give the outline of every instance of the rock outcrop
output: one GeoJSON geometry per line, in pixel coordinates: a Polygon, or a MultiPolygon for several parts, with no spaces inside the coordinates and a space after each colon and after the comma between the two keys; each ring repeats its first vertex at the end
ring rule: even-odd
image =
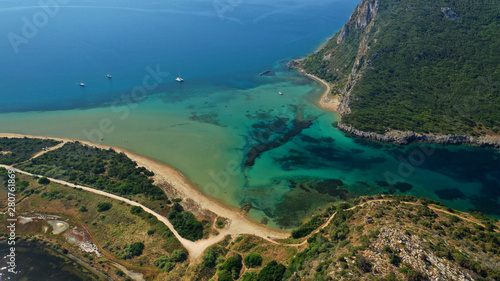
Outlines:
{"type": "MultiPolygon", "coordinates": [[[[418,236],[412,235],[401,229],[397,229],[388,227],[384,227],[380,229],[380,234],[378,238],[372,245],[372,251],[366,251],[366,255],[371,258],[380,256],[383,251],[384,246],[389,246],[393,249],[401,256],[402,262],[422,272],[425,272],[429,280],[451,280],[470,281],[474,280],[468,273],[455,266],[443,258],[436,256],[433,251],[429,250],[424,241],[418,236]]],[[[385,269],[376,267],[390,267],[390,265],[375,262],[374,267],[380,271],[385,269]]]]}
{"type": "Polygon", "coordinates": [[[341,122],[337,122],[337,127],[342,130],[353,135],[378,141],[399,144],[408,144],[415,141],[424,142],[444,144],[452,144],[456,145],[461,144],[466,144],[475,145],[483,147],[487,147],[500,148],[500,136],[489,136],[489,135],[477,137],[462,135],[442,135],[423,133],[418,133],[411,131],[403,131],[393,130],[389,131],[384,134],[380,134],[372,132],[365,132],[354,128],[341,122]]]}
{"type": "Polygon", "coordinates": [[[345,24],[337,38],[337,44],[346,44],[345,39],[350,33],[353,30],[357,29],[361,31],[360,43],[358,49],[358,53],[356,56],[355,62],[350,73],[345,87],[341,91],[339,95],[339,105],[337,110],[341,115],[345,115],[351,113],[350,104],[352,96],[352,90],[361,77],[362,73],[362,69],[366,68],[366,63],[363,59],[368,49],[369,35],[374,25],[374,21],[376,17],[380,4],[380,0],[366,0],[359,4],[347,23],[345,24]]]}

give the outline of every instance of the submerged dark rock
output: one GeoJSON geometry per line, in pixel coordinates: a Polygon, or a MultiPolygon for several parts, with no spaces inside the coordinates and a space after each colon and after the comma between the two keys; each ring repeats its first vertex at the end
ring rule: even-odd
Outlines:
{"type": "Polygon", "coordinates": [[[440,199],[449,200],[464,199],[468,197],[462,192],[459,189],[453,188],[449,189],[436,190],[435,193],[440,199]]]}
{"type": "Polygon", "coordinates": [[[261,154],[265,152],[281,146],[285,144],[302,132],[302,130],[309,128],[312,124],[312,120],[302,120],[296,119],[292,122],[294,127],[287,132],[278,139],[278,140],[267,143],[259,144],[252,147],[247,154],[246,159],[244,162],[244,167],[250,167],[254,165],[256,160],[261,154]]]}
{"type": "Polygon", "coordinates": [[[274,72],[270,70],[267,70],[259,74],[261,76],[272,76],[276,74],[274,72]]]}

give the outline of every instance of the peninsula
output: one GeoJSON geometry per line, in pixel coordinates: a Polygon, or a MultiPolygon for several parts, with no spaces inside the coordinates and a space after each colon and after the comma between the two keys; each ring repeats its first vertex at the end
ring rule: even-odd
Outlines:
{"type": "Polygon", "coordinates": [[[381,141],[403,144],[414,141],[435,142],[446,144],[471,144],[500,148],[500,96],[498,87],[500,58],[498,51],[500,47],[500,27],[497,16],[500,4],[489,1],[463,2],[435,1],[431,3],[425,1],[363,0],[357,7],[344,27],[317,52],[302,60],[292,61],[289,65],[328,82],[332,88],[328,96],[324,96],[321,103],[338,112],[342,117],[337,126],[348,133],[381,141]]]}
{"type": "MultiPolygon", "coordinates": [[[[423,280],[439,278],[446,280],[473,280],[480,276],[493,280],[500,278],[498,267],[500,263],[500,223],[477,212],[469,214],[445,207],[441,203],[424,198],[397,195],[360,197],[332,205],[292,232],[273,230],[246,217],[245,211],[230,208],[200,193],[177,171],[151,160],[119,148],[66,139],[2,134],[0,162],[0,175],[6,180],[9,174],[15,174],[16,187],[17,228],[22,234],[17,240],[43,241],[44,245],[83,264],[97,276],[88,280],[185,280],[252,280],[328,280],[333,277],[348,280],[367,280],[375,276],[382,280],[423,280]],[[17,154],[19,147],[26,153],[17,154]]],[[[2,214],[0,220],[2,224],[7,224],[7,216],[2,214]]],[[[7,206],[7,199],[2,197],[0,206],[7,206]]]]}

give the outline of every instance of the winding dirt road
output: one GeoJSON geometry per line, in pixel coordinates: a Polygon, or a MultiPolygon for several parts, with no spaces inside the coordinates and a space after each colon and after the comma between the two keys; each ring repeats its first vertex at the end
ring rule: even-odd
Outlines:
{"type": "MultiPolygon", "coordinates": [[[[238,235],[249,234],[257,236],[272,243],[278,243],[272,239],[284,239],[290,237],[290,232],[273,229],[260,224],[247,217],[241,210],[227,206],[216,200],[207,196],[197,189],[178,171],[170,167],[143,156],[132,153],[122,148],[92,143],[88,141],[83,141],[77,140],[82,144],[103,149],[113,149],[118,153],[122,152],[139,165],[155,173],[154,180],[156,185],[168,184],[181,194],[183,198],[189,198],[198,204],[200,208],[205,209],[228,219],[225,228],[217,231],[220,233],[207,239],[199,240],[194,242],[181,237],[165,217],[142,205],[134,201],[110,193],[85,186],[78,185],[57,179],[49,178],[52,181],[65,185],[82,189],[97,194],[125,202],[133,206],[140,206],[147,212],[152,214],[169,227],[176,237],[189,252],[190,260],[194,260],[200,256],[204,250],[215,243],[222,241],[226,235],[238,235]]],[[[33,157],[38,157],[45,153],[56,150],[61,147],[67,142],[74,142],[69,139],[5,133],[0,133],[0,137],[21,138],[23,137],[45,139],[52,139],[64,142],[53,147],[48,151],[43,151],[38,153],[33,157]]],[[[34,176],[33,174],[5,165],[0,165],[0,167],[10,168],[20,173],[34,176]]]]}

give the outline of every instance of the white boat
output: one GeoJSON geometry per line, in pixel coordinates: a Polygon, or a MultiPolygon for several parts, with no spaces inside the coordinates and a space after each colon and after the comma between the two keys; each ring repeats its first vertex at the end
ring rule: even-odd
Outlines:
{"type": "Polygon", "coordinates": [[[106,78],[112,78],[112,75],[110,74],[105,75],[108,77],[106,78]]]}
{"type": "Polygon", "coordinates": [[[84,87],[85,85],[85,84],[81,82],[76,84],[79,84],[77,85],[84,87]]]}
{"type": "Polygon", "coordinates": [[[282,95],[284,94],[280,91],[279,94],[282,95]]]}
{"type": "Polygon", "coordinates": [[[179,75],[178,76],[175,80],[180,83],[180,82],[184,82],[184,80],[182,77],[181,79],[180,72],[179,70],[179,75]]]}

